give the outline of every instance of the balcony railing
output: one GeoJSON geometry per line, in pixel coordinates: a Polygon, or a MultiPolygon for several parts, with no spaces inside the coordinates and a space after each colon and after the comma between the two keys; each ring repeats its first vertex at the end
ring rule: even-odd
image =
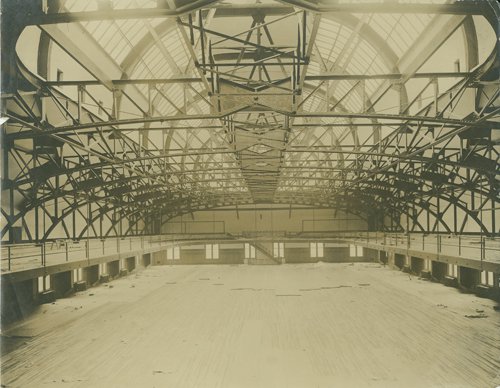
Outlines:
{"type": "Polygon", "coordinates": [[[363,232],[361,233],[342,233],[339,237],[348,240],[379,244],[387,246],[392,246],[410,250],[419,251],[478,260],[485,260],[493,262],[500,262],[500,238],[488,237],[477,235],[430,234],[412,233],[392,233],[370,232],[363,232]]]}
{"type": "Polygon", "coordinates": [[[384,246],[396,247],[409,250],[433,253],[440,255],[454,256],[468,259],[483,260],[500,263],[500,239],[474,235],[421,234],[413,233],[408,234],[398,233],[366,232],[318,232],[311,234],[303,235],[295,233],[291,234],[284,231],[253,231],[235,235],[191,235],[179,234],[120,238],[88,239],[78,241],[68,240],[58,240],[35,244],[10,244],[2,243],[1,250],[1,273],[12,272],[60,264],[72,261],[95,258],[115,254],[140,251],[156,247],[165,246],[193,241],[209,241],[214,238],[222,241],[226,239],[232,240],[237,238],[258,239],[264,236],[275,239],[330,240],[342,240],[353,244],[360,243],[372,243],[384,246]]]}
{"type": "Polygon", "coordinates": [[[11,244],[2,243],[1,248],[1,269],[3,273],[48,266],[78,260],[95,258],[109,255],[142,250],[165,244],[172,240],[163,236],[149,236],[147,237],[115,238],[97,239],[87,239],[78,241],[68,240],[57,240],[41,243],[11,244]]]}

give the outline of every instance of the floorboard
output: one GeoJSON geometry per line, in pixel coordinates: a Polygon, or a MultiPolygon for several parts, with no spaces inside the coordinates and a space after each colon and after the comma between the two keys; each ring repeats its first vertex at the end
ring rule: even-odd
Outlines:
{"type": "Polygon", "coordinates": [[[9,344],[2,357],[2,383],[7,387],[227,387],[245,388],[268,387],[493,387],[500,385],[500,313],[494,310],[495,303],[374,264],[333,264],[320,263],[276,266],[168,266],[154,267],[42,307],[28,320],[3,333],[9,344]]]}

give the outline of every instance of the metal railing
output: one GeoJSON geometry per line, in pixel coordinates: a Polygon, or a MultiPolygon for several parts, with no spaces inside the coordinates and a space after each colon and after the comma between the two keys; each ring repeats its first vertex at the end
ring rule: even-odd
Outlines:
{"type": "Polygon", "coordinates": [[[275,238],[284,237],[282,238],[287,237],[287,231],[275,230],[264,230],[260,231],[254,230],[256,231],[242,231],[240,235],[236,235],[245,238],[249,238],[268,237],[277,237],[275,238]]]}
{"type": "Polygon", "coordinates": [[[461,257],[470,259],[485,260],[496,262],[500,262],[500,238],[488,237],[480,235],[458,235],[439,233],[434,234],[412,233],[403,233],[359,232],[357,233],[343,233],[338,236],[343,239],[384,245],[398,247],[405,249],[434,253],[438,255],[444,255],[461,257]]]}
{"type": "Polygon", "coordinates": [[[55,240],[42,243],[32,243],[12,244],[2,243],[0,252],[1,268],[1,272],[13,272],[21,270],[36,268],[65,263],[71,261],[95,258],[115,254],[137,251],[163,245],[173,240],[164,236],[144,236],[142,237],[112,238],[100,239],[95,238],[76,241],[72,240],[55,240]]]}
{"type": "MultiPolygon", "coordinates": [[[[77,241],[69,240],[56,240],[43,243],[12,244],[2,243],[0,252],[1,268],[2,273],[36,268],[65,263],[70,261],[95,258],[115,254],[142,250],[156,247],[187,243],[191,241],[205,241],[208,236],[178,235],[157,235],[136,237],[100,239],[96,238],[77,241]]],[[[410,250],[434,253],[438,255],[445,255],[500,263],[500,238],[494,238],[477,235],[457,235],[441,234],[362,232],[337,232],[317,235],[313,237],[309,236],[304,239],[339,239],[354,244],[358,242],[378,244],[384,246],[392,246],[410,250]]],[[[296,234],[291,235],[283,231],[274,231],[269,237],[288,237],[293,239],[302,238],[296,234]]],[[[266,235],[264,231],[242,233],[241,237],[254,239],[266,235]]],[[[225,236],[231,241],[236,236],[225,236]]]]}
{"type": "Polygon", "coordinates": [[[82,239],[77,241],[70,239],[51,240],[44,243],[20,243],[14,244],[2,243],[0,249],[1,273],[12,272],[60,264],[71,261],[95,258],[116,254],[142,250],[157,247],[166,247],[176,244],[185,244],[196,241],[200,242],[218,240],[231,240],[235,238],[227,234],[216,233],[182,234],[169,234],[128,237],[112,237],[103,239],[97,238],[82,239]]]}

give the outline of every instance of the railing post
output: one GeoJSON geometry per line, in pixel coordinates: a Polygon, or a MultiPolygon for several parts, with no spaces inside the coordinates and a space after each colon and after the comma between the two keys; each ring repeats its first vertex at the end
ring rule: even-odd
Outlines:
{"type": "Polygon", "coordinates": [[[65,256],[66,262],[69,261],[68,248],[68,243],[69,242],[65,241],[65,256]]]}
{"type": "Polygon", "coordinates": [[[12,247],[8,246],[8,269],[10,272],[11,268],[11,248],[12,247]]]}
{"type": "Polygon", "coordinates": [[[409,250],[410,246],[410,235],[408,232],[407,237],[407,247],[409,250]]]}
{"type": "Polygon", "coordinates": [[[440,253],[441,251],[441,237],[438,233],[437,238],[437,253],[440,253]]]}
{"type": "Polygon", "coordinates": [[[84,257],[89,258],[89,241],[87,240],[85,240],[85,252],[86,256],[84,257]]]}
{"type": "Polygon", "coordinates": [[[481,245],[480,243],[481,251],[481,260],[484,260],[485,258],[485,246],[486,240],[485,242],[485,237],[481,237],[481,245]]]}
{"type": "Polygon", "coordinates": [[[425,233],[423,233],[422,236],[422,250],[425,250],[425,233]]]}
{"type": "Polygon", "coordinates": [[[458,255],[461,256],[461,235],[459,235],[458,238],[458,244],[459,242],[458,251],[458,255]]]}
{"type": "Polygon", "coordinates": [[[105,240],[103,239],[101,239],[102,245],[102,254],[105,255],[105,240]]]}
{"type": "Polygon", "coordinates": [[[130,251],[132,251],[132,239],[130,236],[129,240],[130,244],[130,251]]]}

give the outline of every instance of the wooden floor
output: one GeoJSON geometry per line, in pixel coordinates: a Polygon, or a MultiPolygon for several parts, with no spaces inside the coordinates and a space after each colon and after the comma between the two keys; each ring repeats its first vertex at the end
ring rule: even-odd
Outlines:
{"type": "Polygon", "coordinates": [[[288,387],[495,387],[500,383],[500,313],[494,310],[495,303],[373,264],[318,264],[271,266],[195,266],[155,267],[40,308],[32,318],[3,334],[6,345],[2,359],[2,383],[8,387],[176,387],[228,387],[233,388],[288,387]]]}

